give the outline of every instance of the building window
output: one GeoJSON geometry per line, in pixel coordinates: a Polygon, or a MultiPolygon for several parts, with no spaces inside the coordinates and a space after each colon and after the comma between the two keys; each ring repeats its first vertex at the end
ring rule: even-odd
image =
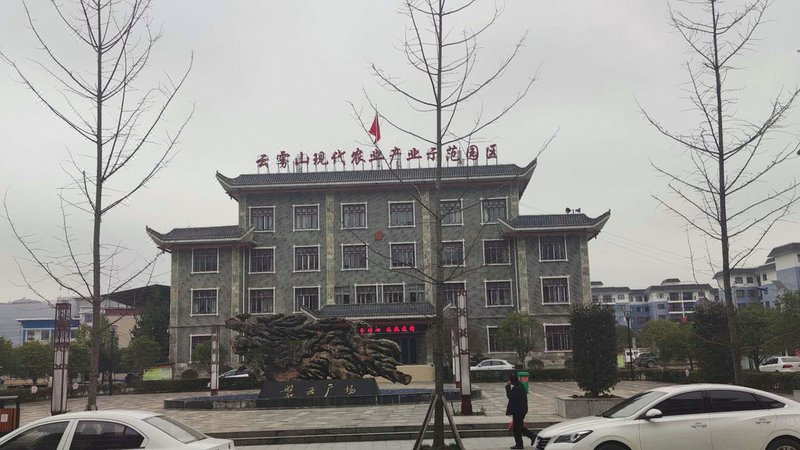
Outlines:
{"type": "Polygon", "coordinates": [[[274,258],[274,248],[255,248],[250,251],[250,273],[275,273],[274,258]]]}
{"type": "Polygon", "coordinates": [[[342,270],[363,270],[368,268],[367,263],[367,244],[356,244],[354,245],[342,245],[342,270]]]}
{"type": "Polygon", "coordinates": [[[498,333],[498,327],[489,326],[487,329],[487,349],[488,353],[494,353],[509,352],[509,350],[503,344],[499,338],[498,333]]]}
{"type": "Polygon", "coordinates": [[[298,312],[301,307],[314,311],[319,309],[319,287],[295,287],[295,307],[298,312]]]}
{"type": "Polygon", "coordinates": [[[464,266],[464,241],[445,241],[442,243],[443,261],[444,266],[464,266]]]}
{"type": "Polygon", "coordinates": [[[397,285],[384,285],[382,289],[383,293],[383,303],[400,303],[404,302],[404,287],[401,283],[397,285]]]}
{"type": "Polygon", "coordinates": [[[754,281],[752,276],[748,276],[747,278],[746,276],[746,281],[748,284],[752,284],[754,281]]]}
{"type": "Polygon", "coordinates": [[[294,206],[294,230],[319,230],[319,205],[301,205],[299,206],[294,206]]]}
{"type": "Polygon", "coordinates": [[[352,290],[350,286],[336,286],[334,293],[334,300],[336,304],[341,305],[351,304],[351,300],[352,290]]]}
{"type": "Polygon", "coordinates": [[[268,207],[254,207],[250,208],[250,225],[255,227],[255,231],[275,231],[275,225],[274,218],[275,208],[272,206],[268,207]]]}
{"type": "Polygon", "coordinates": [[[462,200],[442,200],[440,203],[440,213],[442,216],[442,225],[446,226],[463,225],[462,204],[462,200]]]}
{"type": "Polygon", "coordinates": [[[411,268],[415,267],[415,243],[390,243],[390,248],[391,268],[411,268]]]}
{"type": "Polygon", "coordinates": [[[414,215],[415,207],[414,202],[389,202],[389,228],[400,227],[415,227],[415,213],[414,215]]]}
{"type": "Polygon", "coordinates": [[[377,303],[377,286],[373,285],[369,285],[367,286],[356,286],[356,299],[355,304],[373,304],[377,303]]]}
{"type": "Polygon", "coordinates": [[[766,274],[762,274],[762,281],[766,281],[767,280],[767,276],[766,274]]]}
{"type": "Polygon", "coordinates": [[[50,330],[41,330],[41,340],[44,341],[49,341],[50,339],[50,330]]]}
{"type": "Polygon", "coordinates": [[[312,271],[319,271],[319,246],[306,246],[302,247],[294,247],[295,255],[295,272],[312,271]]]}
{"type": "Polygon", "coordinates": [[[739,298],[744,298],[745,296],[745,290],[736,290],[736,297],[739,298]]]}
{"type": "Polygon", "coordinates": [[[683,292],[682,294],[682,298],[684,301],[689,300],[693,300],[694,298],[694,293],[692,292],[683,292]]]}
{"type": "Polygon", "coordinates": [[[496,199],[485,199],[481,201],[482,205],[482,224],[496,223],[499,218],[506,219],[507,215],[507,200],[504,198],[500,198],[496,199]]]}
{"type": "Polygon", "coordinates": [[[657,309],[660,310],[665,310],[666,308],[665,304],[661,303],[657,305],[657,309]]]}
{"type": "Polygon", "coordinates": [[[511,281],[486,281],[486,306],[512,306],[511,287],[511,281]]]}
{"type": "Polygon", "coordinates": [[[458,306],[458,299],[457,297],[460,292],[466,291],[466,282],[446,282],[444,285],[444,300],[445,305],[450,304],[454,306],[458,306]]]}
{"type": "Polygon", "coordinates": [[[342,229],[367,229],[367,207],[366,203],[360,203],[358,204],[342,204],[342,229]]]}
{"type": "Polygon", "coordinates": [[[484,265],[503,264],[510,264],[509,243],[507,240],[483,240],[484,265]]]}
{"type": "Polygon", "coordinates": [[[218,272],[218,248],[198,248],[192,250],[192,273],[206,273],[211,272],[215,273],[218,272]]]}
{"type": "Polygon", "coordinates": [[[669,301],[680,301],[680,293],[676,292],[670,292],[669,295],[669,301]]]}
{"type": "Polygon", "coordinates": [[[569,286],[567,277],[557,277],[553,278],[541,278],[542,288],[542,300],[544,304],[564,304],[569,303],[569,286]]]}
{"type": "Polygon", "coordinates": [[[602,296],[602,302],[605,303],[614,303],[613,296],[609,294],[606,294],[602,296]]]}
{"type": "Polygon", "coordinates": [[[623,300],[625,299],[625,295],[623,294],[618,294],[617,297],[619,300],[623,300]]]}
{"type": "Polygon", "coordinates": [[[407,286],[408,301],[414,303],[425,302],[424,295],[424,284],[411,284],[407,286]]]}
{"type": "Polygon", "coordinates": [[[570,325],[545,325],[545,345],[546,343],[545,351],[572,351],[571,342],[571,334],[570,325]]]}
{"type": "Polygon", "coordinates": [[[274,288],[268,288],[264,289],[249,289],[249,314],[270,314],[274,313],[274,288]]]}
{"type": "Polygon", "coordinates": [[[543,236],[539,238],[540,252],[540,261],[567,261],[566,244],[566,236],[543,236]]]}
{"type": "Polygon", "coordinates": [[[743,277],[739,276],[734,278],[734,283],[737,284],[742,284],[743,282],[743,277]]]}
{"type": "Polygon", "coordinates": [[[211,341],[211,335],[192,335],[190,338],[190,362],[196,362],[194,358],[194,350],[200,345],[211,341]]]}
{"type": "Polygon", "coordinates": [[[210,315],[217,314],[217,289],[197,289],[191,291],[192,299],[192,304],[191,315],[210,315]]]}

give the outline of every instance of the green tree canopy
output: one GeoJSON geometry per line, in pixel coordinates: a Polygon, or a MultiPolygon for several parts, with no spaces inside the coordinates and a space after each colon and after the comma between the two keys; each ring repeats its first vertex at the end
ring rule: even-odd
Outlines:
{"type": "Polygon", "coordinates": [[[602,305],[575,305],[570,314],[575,378],[579,387],[593,398],[606,393],[616,385],[618,381],[616,367],[616,332],[615,315],[613,309],[602,305]]]}
{"type": "Polygon", "coordinates": [[[12,343],[4,338],[0,336],[0,375],[8,375],[16,373],[17,369],[17,358],[12,343]]]}
{"type": "MultiPolygon", "coordinates": [[[[628,349],[630,343],[628,337],[629,328],[625,325],[616,325],[616,344],[617,352],[623,352],[628,349]]],[[[640,333],[637,332],[631,328],[630,333],[631,341],[635,340],[636,343],[635,347],[642,344],[639,342],[640,338],[640,333]]]]}
{"type": "Polygon", "coordinates": [[[743,354],[751,359],[755,365],[757,370],[759,365],[763,363],[766,357],[770,354],[780,351],[780,346],[775,329],[780,326],[778,322],[780,319],[777,310],[771,309],[766,309],[760,304],[751,304],[739,310],[738,315],[741,342],[743,354]]]}
{"type": "Polygon", "coordinates": [[[666,320],[654,320],[647,323],[643,329],[641,335],[640,340],[643,346],[650,348],[657,352],[663,364],[671,361],[683,361],[689,357],[689,342],[691,338],[691,325],[682,325],[672,321],[666,320]]]}
{"type": "Polygon", "coordinates": [[[135,325],[131,332],[132,338],[147,336],[159,345],[155,362],[166,362],[169,358],[169,333],[168,335],[170,313],[169,308],[169,298],[162,298],[160,289],[155,286],[151,286],[148,290],[148,298],[144,301],[144,305],[141,313],[138,317],[135,325]]]}
{"type": "Polygon", "coordinates": [[[31,379],[35,385],[37,379],[51,374],[53,366],[53,348],[44,342],[33,341],[24,343],[24,344],[14,350],[16,355],[17,365],[15,375],[21,378],[31,379]]]}
{"type": "Polygon", "coordinates": [[[530,351],[534,350],[536,344],[541,334],[541,327],[536,319],[526,313],[520,312],[513,312],[504,318],[499,325],[498,332],[498,337],[503,348],[513,350],[519,359],[519,363],[523,366],[525,358],[530,351]]]}
{"type": "Polygon", "coordinates": [[[695,346],[697,358],[699,368],[708,382],[730,383],[734,380],[732,361],[730,357],[730,337],[728,331],[728,319],[725,307],[721,302],[701,301],[696,308],[694,315],[695,346]]]}
{"type": "Polygon", "coordinates": [[[124,358],[126,364],[131,370],[141,374],[145,370],[150,367],[158,361],[159,357],[160,346],[149,336],[144,335],[133,338],[127,348],[124,358]]]}
{"type": "MultiPolygon", "coordinates": [[[[194,367],[199,371],[210,372],[211,364],[211,341],[206,341],[195,346],[192,353],[194,367]]],[[[228,352],[224,345],[221,345],[219,359],[221,367],[228,359],[228,352]]]]}
{"type": "Polygon", "coordinates": [[[779,312],[776,317],[773,327],[773,331],[776,339],[776,345],[791,353],[800,347],[800,290],[790,290],[784,292],[777,297],[775,304],[776,308],[779,312]]]}

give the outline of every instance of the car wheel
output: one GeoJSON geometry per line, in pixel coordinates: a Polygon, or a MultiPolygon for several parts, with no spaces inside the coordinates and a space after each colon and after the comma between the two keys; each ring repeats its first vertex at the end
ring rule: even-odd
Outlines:
{"type": "Polygon", "coordinates": [[[784,438],[779,438],[770,443],[766,450],[800,450],[800,443],[792,439],[784,438]]]}
{"type": "Polygon", "coordinates": [[[603,444],[595,449],[596,450],[631,450],[627,447],[619,443],[613,442],[609,443],[603,444]]]}

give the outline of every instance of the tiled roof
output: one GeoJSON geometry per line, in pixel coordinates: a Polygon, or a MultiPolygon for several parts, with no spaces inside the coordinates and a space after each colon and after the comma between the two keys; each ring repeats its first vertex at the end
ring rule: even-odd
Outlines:
{"type": "Polygon", "coordinates": [[[791,243],[776,247],[768,254],[768,258],[788,253],[792,253],[796,252],[800,253],[800,242],[794,242],[796,243],[791,243]]]}
{"type": "Polygon", "coordinates": [[[610,217],[610,211],[607,212],[596,218],[592,218],[580,213],[576,214],[565,214],[521,215],[513,218],[507,221],[502,219],[500,221],[502,226],[508,232],[541,231],[554,230],[577,229],[584,229],[589,230],[594,229],[599,232],[603,227],[610,217]]]}
{"type": "Polygon", "coordinates": [[[246,241],[253,232],[253,228],[246,229],[236,225],[229,226],[203,227],[181,228],[176,228],[164,234],[159,233],[148,227],[145,229],[158,246],[179,243],[188,243],[195,242],[199,243],[208,242],[233,242],[246,241]]]}
{"type": "Polygon", "coordinates": [[[416,303],[390,303],[368,304],[344,305],[325,305],[319,310],[314,313],[321,317],[363,318],[374,317],[427,317],[435,315],[435,309],[432,304],[425,302],[420,302],[416,303]]]}
{"type": "MultiPolygon", "coordinates": [[[[360,184],[382,182],[395,183],[401,180],[405,182],[416,181],[434,181],[435,168],[405,168],[407,169],[357,170],[310,172],[243,174],[233,178],[229,178],[217,172],[217,178],[226,190],[234,190],[247,188],[294,185],[298,186],[311,185],[321,185],[360,184]]],[[[537,165],[535,159],[525,167],[520,167],[514,164],[442,167],[442,176],[443,180],[494,178],[510,178],[517,177],[528,178],[537,165]]]]}

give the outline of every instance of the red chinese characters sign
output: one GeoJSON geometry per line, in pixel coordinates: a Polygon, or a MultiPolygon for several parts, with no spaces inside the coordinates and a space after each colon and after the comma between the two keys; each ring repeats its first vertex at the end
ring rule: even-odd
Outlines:
{"type": "Polygon", "coordinates": [[[416,332],[417,328],[414,324],[401,324],[386,324],[381,326],[375,325],[376,326],[359,327],[359,334],[395,334],[412,333],[416,332]]]}
{"type": "MultiPolygon", "coordinates": [[[[434,147],[424,150],[413,148],[404,151],[398,147],[393,147],[388,153],[388,158],[379,147],[367,151],[357,148],[349,152],[338,149],[329,153],[322,151],[309,153],[299,152],[293,157],[287,152],[282,150],[275,155],[273,164],[267,154],[262,154],[257,157],[256,162],[259,171],[262,167],[269,171],[272,164],[278,171],[296,171],[301,172],[312,165],[317,170],[326,169],[330,166],[335,170],[339,164],[342,169],[347,169],[348,163],[355,169],[363,169],[400,168],[403,160],[411,167],[412,161],[417,161],[416,166],[421,168],[423,159],[429,165],[436,162],[440,152],[434,147]]],[[[441,154],[442,160],[446,165],[477,165],[482,155],[479,147],[473,144],[464,149],[456,145],[451,145],[445,148],[441,154]]],[[[492,159],[497,164],[498,154],[496,143],[485,147],[483,160],[488,164],[492,159]]]]}

